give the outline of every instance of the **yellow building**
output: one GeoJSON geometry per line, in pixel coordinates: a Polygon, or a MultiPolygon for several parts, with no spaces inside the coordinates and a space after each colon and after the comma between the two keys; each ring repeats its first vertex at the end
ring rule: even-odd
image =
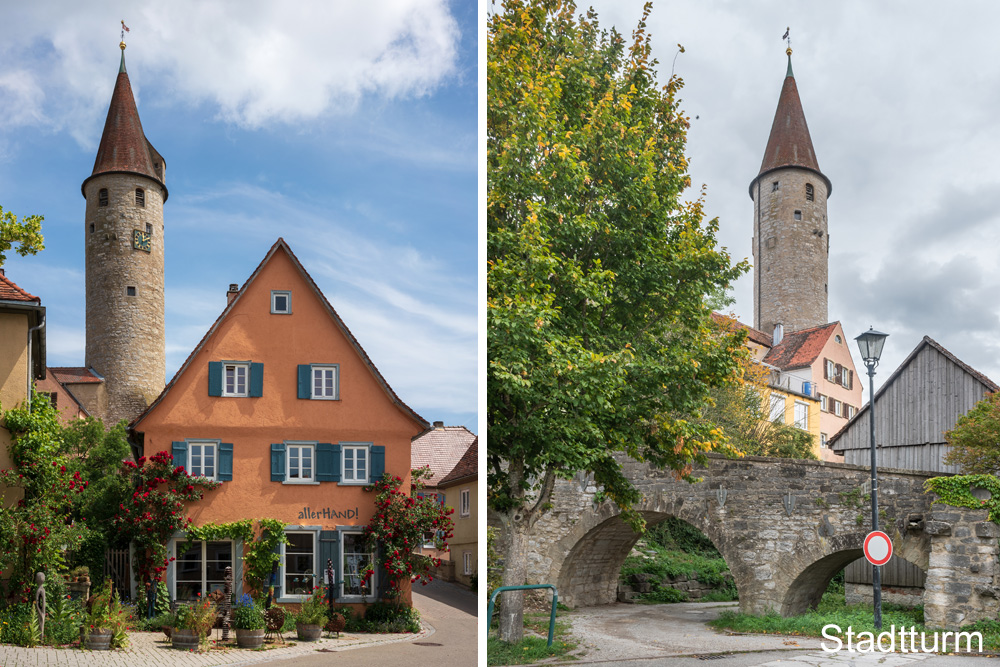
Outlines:
{"type": "Polygon", "coordinates": [[[439,483],[439,487],[445,492],[455,510],[452,516],[454,523],[453,537],[450,541],[451,560],[454,565],[453,575],[455,580],[469,586],[472,576],[476,575],[478,568],[477,558],[478,550],[478,438],[475,438],[453,470],[439,483]]]}

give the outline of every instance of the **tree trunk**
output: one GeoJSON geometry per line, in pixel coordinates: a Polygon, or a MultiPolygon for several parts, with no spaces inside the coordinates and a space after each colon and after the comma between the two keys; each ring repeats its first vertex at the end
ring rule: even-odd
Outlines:
{"type": "MultiPolygon", "coordinates": [[[[526,584],[526,550],[529,525],[525,518],[523,509],[513,509],[501,514],[500,550],[504,565],[502,586],[517,586],[526,584]]],[[[523,637],[523,609],[524,591],[510,591],[502,594],[501,599],[499,627],[501,640],[510,643],[518,643],[523,637]]]]}

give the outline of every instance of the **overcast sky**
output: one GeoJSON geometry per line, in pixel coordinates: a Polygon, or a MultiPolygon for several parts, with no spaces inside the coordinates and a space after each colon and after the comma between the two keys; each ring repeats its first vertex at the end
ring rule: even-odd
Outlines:
{"type": "Polygon", "coordinates": [[[167,380],[224,309],[228,284],[244,283],[278,237],[283,236],[398,395],[426,419],[477,428],[476,374],[477,284],[477,6],[458,0],[382,0],[378,2],[173,0],[159,3],[116,0],[99,4],[64,0],[33,3],[0,2],[0,106],[0,205],[20,215],[42,213],[46,250],[24,260],[10,253],[6,266],[8,276],[47,306],[48,365],[77,366],[84,364],[84,204],[79,185],[91,174],[119,64],[121,19],[128,25],[126,63],[145,134],[166,160],[169,198],[165,206],[167,380]]]}
{"type": "MultiPolygon", "coordinates": [[[[876,376],[877,388],[927,334],[994,381],[1000,381],[1000,111],[1000,41],[995,36],[1000,7],[989,3],[887,2],[842,1],[834,2],[655,0],[648,26],[661,80],[666,82],[679,42],[686,50],[676,60],[676,73],[685,79],[681,106],[692,119],[688,145],[694,196],[702,184],[707,185],[707,215],[721,219],[720,241],[736,260],[751,257],[752,206],[747,187],[758,174],[786,69],[784,31],[790,26],[795,77],[819,165],[834,186],[829,201],[829,320],[840,320],[850,340],[871,326],[890,334],[876,376]]],[[[643,11],[639,0],[602,0],[578,5],[578,11],[594,5],[602,25],[630,35],[643,11]]],[[[752,283],[748,275],[735,286],[735,313],[744,323],[753,324],[752,283]]],[[[865,372],[852,340],[855,363],[865,372]]]]}

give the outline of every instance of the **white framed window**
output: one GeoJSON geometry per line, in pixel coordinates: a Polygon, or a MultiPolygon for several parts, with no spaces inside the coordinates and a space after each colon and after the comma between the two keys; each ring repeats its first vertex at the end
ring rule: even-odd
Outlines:
{"type": "Polygon", "coordinates": [[[794,425],[798,428],[805,430],[808,430],[808,406],[806,403],[795,401],[794,406],[794,425]]]}
{"type": "Polygon", "coordinates": [[[293,482],[315,482],[315,444],[289,443],[287,447],[287,474],[286,481],[293,482]]]}
{"type": "Polygon", "coordinates": [[[282,545],[283,564],[282,571],[282,597],[305,597],[311,594],[316,584],[315,551],[316,534],[312,532],[301,532],[285,531],[290,544],[282,545]]]}
{"type": "Polygon", "coordinates": [[[845,368],[842,371],[841,379],[841,383],[843,387],[847,388],[851,388],[851,380],[852,370],[845,368]]]}
{"type": "Polygon", "coordinates": [[[291,291],[283,290],[271,290],[271,314],[291,314],[291,291]]]}
{"type": "Polygon", "coordinates": [[[339,397],[339,365],[335,364],[328,365],[311,365],[312,384],[311,382],[312,389],[311,398],[322,400],[337,400],[339,397]]]}
{"type": "Polygon", "coordinates": [[[211,480],[215,480],[217,476],[217,443],[213,442],[189,442],[188,447],[188,473],[192,476],[199,476],[207,478],[211,480]]]}
{"type": "Polygon", "coordinates": [[[470,489],[462,489],[460,492],[460,509],[459,513],[460,517],[466,517],[470,516],[471,510],[471,496],[470,489]]]}
{"type": "Polygon", "coordinates": [[[827,434],[825,433],[821,433],[820,436],[821,447],[823,448],[827,448],[828,446],[827,442],[828,438],[827,434]]]}
{"type": "Polygon", "coordinates": [[[834,382],[836,375],[836,364],[830,360],[826,360],[826,379],[834,382]]]}
{"type": "Polygon", "coordinates": [[[208,594],[225,588],[225,567],[234,567],[233,558],[233,542],[229,540],[204,542],[179,540],[173,541],[175,561],[171,564],[174,569],[174,592],[173,596],[175,600],[192,601],[205,598],[208,594]]]}
{"type": "Polygon", "coordinates": [[[829,401],[827,395],[820,395],[820,407],[821,411],[828,412],[829,410],[829,401]]]}
{"type": "Polygon", "coordinates": [[[469,575],[473,574],[474,569],[473,565],[475,561],[475,553],[471,551],[463,551],[463,575],[469,575]]]}
{"type": "Polygon", "coordinates": [[[341,479],[343,483],[368,483],[369,479],[368,450],[368,446],[342,446],[342,465],[343,467],[341,479]]]}
{"type": "Polygon", "coordinates": [[[837,416],[843,416],[843,406],[842,402],[838,400],[834,400],[834,414],[837,416]]]}
{"type": "Polygon", "coordinates": [[[856,408],[853,406],[848,404],[844,404],[846,405],[846,415],[849,419],[854,417],[856,413],[856,408]]]}
{"type": "Polygon", "coordinates": [[[775,422],[784,423],[785,417],[785,397],[772,394],[770,398],[770,421],[775,422]]]}
{"type": "Polygon", "coordinates": [[[363,577],[364,573],[373,564],[373,554],[367,549],[363,533],[359,532],[341,532],[342,554],[342,597],[372,597],[376,588],[377,571],[365,582],[363,577]]]}
{"type": "Polygon", "coordinates": [[[244,397],[248,395],[247,389],[250,363],[230,363],[223,363],[223,379],[222,396],[231,396],[244,397]]]}

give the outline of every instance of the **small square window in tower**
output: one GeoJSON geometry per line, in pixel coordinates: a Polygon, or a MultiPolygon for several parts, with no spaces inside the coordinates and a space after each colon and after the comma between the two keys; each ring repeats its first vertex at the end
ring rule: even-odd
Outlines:
{"type": "Polygon", "coordinates": [[[775,192],[779,190],[779,183],[778,181],[774,181],[773,183],[772,181],[772,192],[775,192]]]}
{"type": "Polygon", "coordinates": [[[797,222],[798,221],[802,220],[802,214],[801,210],[795,210],[794,213],[794,218],[797,222]]]}
{"type": "Polygon", "coordinates": [[[135,191],[135,204],[140,207],[144,207],[145,203],[144,190],[141,188],[137,188],[135,191]]]}
{"type": "Polygon", "coordinates": [[[109,202],[108,191],[106,188],[103,188],[99,190],[99,194],[98,198],[100,207],[107,207],[109,202]]]}
{"type": "Polygon", "coordinates": [[[271,314],[291,314],[291,291],[275,290],[271,290],[271,314]]]}
{"type": "Polygon", "coordinates": [[[805,187],[806,187],[806,200],[812,202],[810,201],[814,201],[814,188],[812,184],[807,183],[805,187]]]}
{"type": "Polygon", "coordinates": [[[127,296],[132,297],[136,296],[137,292],[137,290],[135,286],[127,286],[126,288],[126,292],[127,296]]]}

